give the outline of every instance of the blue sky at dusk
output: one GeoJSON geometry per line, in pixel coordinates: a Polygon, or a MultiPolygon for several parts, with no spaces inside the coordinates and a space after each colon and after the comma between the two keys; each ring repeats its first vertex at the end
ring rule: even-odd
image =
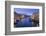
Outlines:
{"type": "Polygon", "coordinates": [[[35,9],[23,8],[15,8],[14,11],[19,14],[31,15],[33,14],[31,13],[39,12],[39,9],[35,9]]]}

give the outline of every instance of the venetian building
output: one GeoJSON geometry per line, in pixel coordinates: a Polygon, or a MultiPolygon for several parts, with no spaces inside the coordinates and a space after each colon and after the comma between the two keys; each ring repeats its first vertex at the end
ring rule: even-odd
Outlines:
{"type": "Polygon", "coordinates": [[[32,24],[34,27],[39,26],[39,13],[33,13],[31,17],[32,19],[32,24]]]}
{"type": "Polygon", "coordinates": [[[31,17],[33,19],[39,21],[39,13],[37,12],[35,13],[33,13],[31,17]]]}

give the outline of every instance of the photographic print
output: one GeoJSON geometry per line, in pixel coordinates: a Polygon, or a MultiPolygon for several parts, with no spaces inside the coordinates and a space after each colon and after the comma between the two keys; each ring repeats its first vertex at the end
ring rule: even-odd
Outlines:
{"type": "Polygon", "coordinates": [[[14,25],[15,29],[17,27],[39,27],[39,9],[26,8],[14,8],[14,25]]]}

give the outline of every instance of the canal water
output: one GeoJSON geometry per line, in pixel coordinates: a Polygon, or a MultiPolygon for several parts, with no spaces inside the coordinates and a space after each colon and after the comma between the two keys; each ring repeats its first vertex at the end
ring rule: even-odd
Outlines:
{"type": "Polygon", "coordinates": [[[17,23],[15,27],[32,27],[32,19],[27,17],[18,22],[17,23]]]}

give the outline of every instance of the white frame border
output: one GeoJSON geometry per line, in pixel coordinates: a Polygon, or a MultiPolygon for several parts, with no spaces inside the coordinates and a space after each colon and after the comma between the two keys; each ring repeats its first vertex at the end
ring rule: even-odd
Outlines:
{"type": "Polygon", "coordinates": [[[42,30],[42,6],[29,6],[17,5],[13,5],[9,6],[11,7],[11,32],[18,31],[33,31],[38,30],[42,30]],[[19,28],[14,28],[14,8],[29,8],[30,9],[31,8],[36,9],[34,8],[39,9],[40,9],[40,16],[39,17],[41,18],[39,19],[40,21],[39,25],[40,23],[40,27],[31,27],[19,28]]]}

